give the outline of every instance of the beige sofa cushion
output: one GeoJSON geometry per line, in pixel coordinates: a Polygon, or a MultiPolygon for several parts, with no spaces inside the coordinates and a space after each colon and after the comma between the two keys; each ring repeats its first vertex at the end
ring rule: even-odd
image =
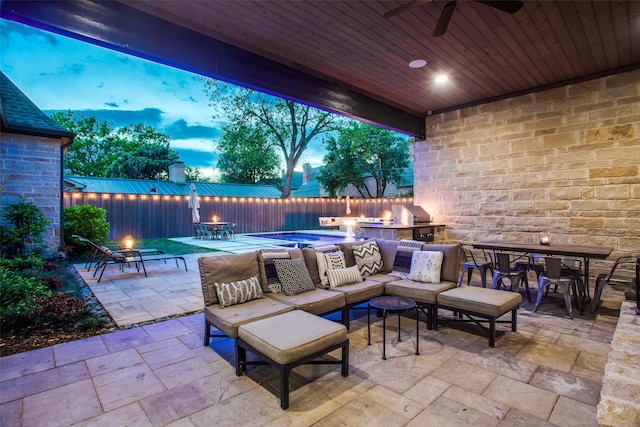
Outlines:
{"type": "Polygon", "coordinates": [[[449,290],[438,295],[438,303],[453,308],[458,308],[488,315],[498,317],[518,307],[522,301],[522,296],[517,292],[489,289],[478,287],[466,286],[449,290]]]}
{"type": "Polygon", "coordinates": [[[317,289],[292,296],[288,296],[282,293],[272,293],[266,294],[266,296],[280,302],[294,307],[299,310],[303,310],[316,315],[326,314],[341,309],[345,304],[345,299],[343,295],[332,291],[321,289],[317,289]]]}
{"type": "Polygon", "coordinates": [[[406,297],[422,303],[431,304],[435,304],[439,293],[456,287],[456,283],[452,282],[443,282],[438,284],[417,282],[407,279],[403,279],[392,282],[385,283],[385,294],[390,295],[406,297]]]}
{"type": "Polygon", "coordinates": [[[218,301],[214,285],[215,282],[230,282],[240,280],[244,280],[259,274],[258,258],[255,252],[241,254],[229,254],[215,255],[199,258],[198,263],[205,306],[217,303],[218,301]]]}
{"type": "Polygon", "coordinates": [[[344,295],[346,304],[354,304],[363,302],[375,297],[383,295],[384,291],[384,283],[371,280],[366,280],[361,282],[330,289],[330,291],[340,292],[344,295]]]}
{"type": "Polygon", "coordinates": [[[285,314],[242,325],[239,329],[238,335],[241,340],[248,344],[267,357],[280,364],[287,364],[295,362],[323,351],[334,345],[344,342],[347,338],[347,331],[344,325],[304,312],[296,310],[285,314]]]}
{"type": "Polygon", "coordinates": [[[227,307],[221,309],[218,304],[208,305],[204,307],[204,314],[206,321],[231,338],[236,338],[239,325],[295,310],[291,305],[284,304],[269,298],[263,298],[254,300],[240,304],[227,307]]]}

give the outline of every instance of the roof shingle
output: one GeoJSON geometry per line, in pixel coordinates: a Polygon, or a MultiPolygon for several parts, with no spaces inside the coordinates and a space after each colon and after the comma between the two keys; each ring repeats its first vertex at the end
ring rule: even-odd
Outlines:
{"type": "Polygon", "coordinates": [[[0,125],[3,132],[7,132],[14,133],[57,138],[62,137],[74,138],[76,135],[72,132],[60,126],[54,122],[27,97],[4,73],[0,71],[0,125]]]}

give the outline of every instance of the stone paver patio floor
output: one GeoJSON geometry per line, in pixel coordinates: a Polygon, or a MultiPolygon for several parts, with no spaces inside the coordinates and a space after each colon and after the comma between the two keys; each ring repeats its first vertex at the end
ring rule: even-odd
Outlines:
{"type": "MultiPolygon", "coordinates": [[[[488,347],[486,337],[473,325],[442,326],[438,332],[430,331],[420,322],[420,355],[415,356],[415,320],[402,319],[403,340],[398,343],[395,322],[388,322],[387,360],[381,360],[382,342],[381,319],[374,318],[371,347],[367,345],[366,317],[362,311],[353,319],[350,334],[350,376],[343,378],[336,366],[312,365],[297,367],[292,375],[291,407],[286,411],[279,409],[278,372],[267,366],[250,369],[247,375],[237,377],[232,363],[233,340],[216,338],[209,347],[202,346],[203,322],[202,312],[0,358],[0,426],[112,426],[312,425],[422,426],[473,425],[596,425],[596,407],[599,400],[603,373],[616,323],[622,294],[612,289],[605,290],[605,305],[597,315],[585,314],[571,320],[563,315],[562,298],[550,293],[537,314],[532,312],[533,305],[525,301],[519,313],[518,331],[501,333],[494,349],[488,347]]],[[[98,285],[87,280],[102,303],[124,325],[144,323],[148,317],[164,317],[202,309],[202,299],[196,263],[198,255],[189,255],[187,272],[170,263],[151,265],[148,279],[115,269],[98,285]]]]}

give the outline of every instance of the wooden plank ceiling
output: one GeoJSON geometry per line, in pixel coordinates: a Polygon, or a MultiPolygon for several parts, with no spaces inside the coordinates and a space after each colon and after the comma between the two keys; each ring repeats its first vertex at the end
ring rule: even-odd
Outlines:
{"type": "Polygon", "coordinates": [[[640,1],[544,1],[526,0],[521,10],[512,15],[474,1],[459,1],[445,36],[437,37],[431,35],[446,1],[426,2],[390,18],[382,17],[385,13],[410,1],[263,1],[218,1],[184,0],[178,1],[125,0],[121,2],[160,18],[330,81],[339,83],[373,98],[415,114],[423,115],[530,91],[601,74],[640,67],[640,1]],[[412,69],[407,64],[414,59],[426,59],[428,64],[424,68],[412,69]],[[441,86],[433,82],[439,73],[448,73],[449,81],[441,86]]]}

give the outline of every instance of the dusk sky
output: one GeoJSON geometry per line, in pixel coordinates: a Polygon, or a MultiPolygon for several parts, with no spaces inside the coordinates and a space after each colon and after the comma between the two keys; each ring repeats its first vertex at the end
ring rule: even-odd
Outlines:
{"type": "MultiPolygon", "coordinates": [[[[205,175],[211,175],[217,159],[213,151],[214,141],[220,137],[220,123],[213,120],[213,110],[204,91],[204,85],[198,75],[120,53],[24,25],[1,19],[0,24],[0,51],[1,69],[38,107],[47,113],[58,110],[72,110],[87,116],[94,115],[116,126],[142,122],[170,135],[172,148],[179,152],[181,159],[189,166],[199,166],[205,175]]],[[[307,150],[299,167],[305,162],[320,167],[324,153],[320,139],[313,142],[307,150]]]]}

